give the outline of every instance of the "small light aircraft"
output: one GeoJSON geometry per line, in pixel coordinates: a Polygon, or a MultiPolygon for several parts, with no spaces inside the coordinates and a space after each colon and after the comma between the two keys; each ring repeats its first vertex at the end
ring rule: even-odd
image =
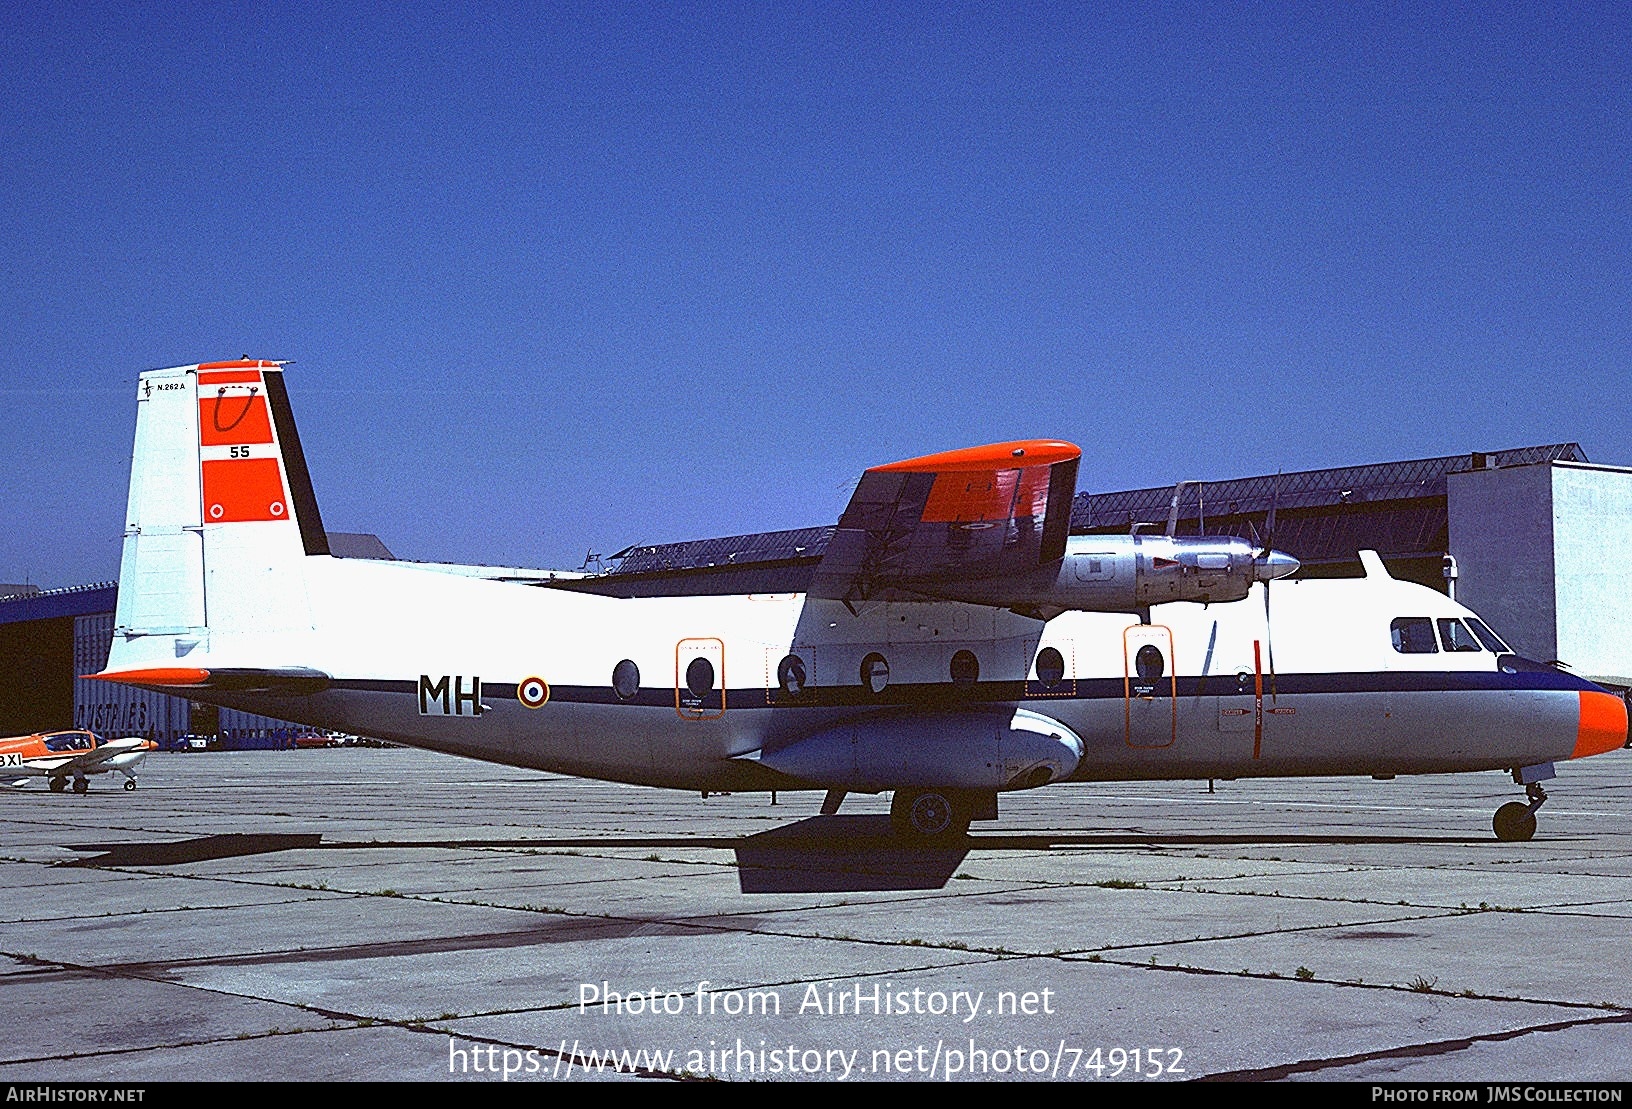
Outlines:
{"type": "Polygon", "coordinates": [[[0,739],[0,778],[14,786],[24,786],[30,778],[45,777],[51,791],[60,792],[71,784],[74,792],[84,794],[89,788],[89,775],[115,771],[125,776],[124,788],[131,792],[137,788],[136,770],[157,744],[138,737],[107,740],[87,730],[66,730],[0,739]]]}
{"type": "Polygon", "coordinates": [[[278,362],[237,360],[142,373],[114,640],[103,679],[467,757],[608,780],[701,791],[825,789],[824,813],[835,811],[847,792],[892,792],[892,820],[904,839],[960,839],[971,821],[996,818],[1000,793],[1067,782],[1509,770],[1528,796],[1498,809],[1493,825],[1500,840],[1530,839],[1554,763],[1620,748],[1628,736],[1621,699],[1556,667],[1521,659],[1471,611],[1429,588],[1393,579],[1374,552],[1362,552],[1364,578],[1290,581],[1296,559],[1240,537],[1068,535],[1079,448],[1040,439],[953,451],[868,469],[802,590],[787,593],[660,595],[608,577],[526,584],[453,575],[414,565],[331,556],[278,362]]]}

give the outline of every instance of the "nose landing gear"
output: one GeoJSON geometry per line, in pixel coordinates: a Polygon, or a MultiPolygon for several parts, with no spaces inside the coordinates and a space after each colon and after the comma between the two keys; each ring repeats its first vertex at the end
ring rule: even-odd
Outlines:
{"type": "Polygon", "coordinates": [[[1546,764],[1516,768],[1511,772],[1514,782],[1525,786],[1529,803],[1511,802],[1502,805],[1494,814],[1493,829],[1498,840],[1504,842],[1521,842],[1531,840],[1536,830],[1536,812],[1548,798],[1540,783],[1556,776],[1551,762],[1546,764]]]}

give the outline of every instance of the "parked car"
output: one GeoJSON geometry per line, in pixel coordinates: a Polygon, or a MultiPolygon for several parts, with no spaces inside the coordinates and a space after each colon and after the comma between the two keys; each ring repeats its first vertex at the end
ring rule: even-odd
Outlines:
{"type": "Polygon", "coordinates": [[[296,736],[293,741],[294,748],[303,749],[316,749],[342,746],[342,741],[335,737],[318,733],[303,733],[296,736]]]}

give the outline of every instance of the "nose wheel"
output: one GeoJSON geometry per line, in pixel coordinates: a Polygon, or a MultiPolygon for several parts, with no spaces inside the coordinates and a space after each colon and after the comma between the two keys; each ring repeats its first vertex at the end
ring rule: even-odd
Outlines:
{"type": "Polygon", "coordinates": [[[1539,783],[1530,783],[1525,790],[1531,803],[1510,802],[1499,807],[1493,818],[1493,829],[1498,840],[1504,842],[1522,842],[1531,840],[1537,827],[1536,812],[1546,800],[1547,796],[1539,783]]]}
{"type": "Polygon", "coordinates": [[[130,778],[124,783],[123,788],[127,791],[133,791],[137,788],[137,784],[135,778],[130,778]]]}

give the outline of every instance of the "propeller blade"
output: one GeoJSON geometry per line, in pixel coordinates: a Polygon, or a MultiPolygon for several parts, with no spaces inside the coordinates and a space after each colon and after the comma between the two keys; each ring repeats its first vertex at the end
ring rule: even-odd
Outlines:
{"type": "Polygon", "coordinates": [[[1262,581],[1263,591],[1265,620],[1264,643],[1267,658],[1270,696],[1272,704],[1276,702],[1276,673],[1273,649],[1273,638],[1270,597],[1271,580],[1266,579],[1262,581]]]}
{"type": "Polygon", "coordinates": [[[1299,561],[1273,549],[1273,536],[1282,474],[1278,470],[1272,490],[1271,504],[1267,513],[1263,545],[1255,558],[1256,575],[1263,584],[1265,617],[1265,644],[1270,680],[1271,702],[1276,703],[1276,673],[1274,659],[1270,588],[1273,579],[1295,572],[1299,567],[1299,561]]]}
{"type": "Polygon", "coordinates": [[[1261,556],[1272,551],[1276,512],[1278,505],[1279,489],[1281,482],[1281,474],[1278,470],[1272,490],[1271,504],[1266,515],[1265,533],[1259,555],[1261,556]]]}
{"type": "MultiPolygon", "coordinates": [[[[1254,575],[1257,581],[1266,582],[1291,575],[1299,569],[1301,563],[1296,558],[1273,549],[1273,539],[1281,476],[1278,472],[1272,492],[1271,504],[1266,515],[1265,533],[1260,543],[1255,528],[1253,537],[1256,548],[1254,556],[1254,575]]],[[[1268,600],[1266,587],[1266,614],[1268,600]]]]}

